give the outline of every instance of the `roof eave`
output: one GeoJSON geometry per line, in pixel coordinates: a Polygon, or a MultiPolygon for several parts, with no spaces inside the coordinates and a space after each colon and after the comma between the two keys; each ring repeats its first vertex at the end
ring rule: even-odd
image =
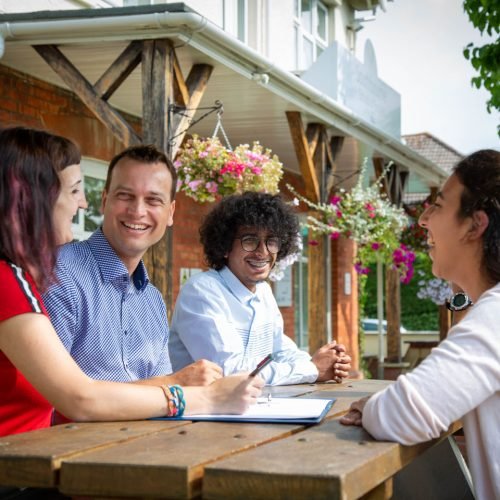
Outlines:
{"type": "Polygon", "coordinates": [[[27,44],[31,45],[46,44],[91,43],[107,41],[150,39],[162,37],[178,39],[249,79],[254,79],[255,75],[264,74],[268,77],[261,84],[300,110],[314,116],[321,122],[334,127],[374,148],[377,152],[415,173],[430,185],[440,185],[447,176],[446,171],[409,148],[396,139],[363,120],[325,94],[305,82],[290,72],[281,68],[227,33],[194,11],[186,11],[182,4],[173,4],[177,7],[174,12],[165,8],[151,10],[146,13],[132,8],[127,14],[114,15],[115,9],[100,9],[98,16],[74,17],[74,11],[68,11],[68,17],[62,17],[59,11],[57,19],[17,19],[12,16],[0,16],[0,36],[9,44],[27,44]],[[104,10],[108,11],[108,15],[102,15],[104,10]]]}

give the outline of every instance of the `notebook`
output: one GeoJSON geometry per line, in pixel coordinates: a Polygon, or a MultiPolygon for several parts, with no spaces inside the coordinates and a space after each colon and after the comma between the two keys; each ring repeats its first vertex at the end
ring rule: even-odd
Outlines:
{"type": "Polygon", "coordinates": [[[243,414],[204,414],[192,415],[186,414],[181,417],[166,417],[161,419],[172,420],[206,421],[241,422],[266,423],[309,424],[319,423],[326,415],[336,399],[300,398],[290,397],[292,398],[274,398],[270,400],[267,398],[258,398],[257,404],[253,405],[243,414]]]}

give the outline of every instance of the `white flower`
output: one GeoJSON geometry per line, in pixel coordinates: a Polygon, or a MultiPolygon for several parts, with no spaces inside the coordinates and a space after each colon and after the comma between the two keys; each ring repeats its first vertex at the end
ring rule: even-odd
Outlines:
{"type": "Polygon", "coordinates": [[[438,305],[443,305],[447,299],[452,293],[451,287],[449,286],[448,282],[439,278],[432,278],[428,280],[422,280],[418,283],[420,288],[417,293],[417,298],[422,299],[429,299],[434,303],[438,305]]]}
{"type": "Polygon", "coordinates": [[[269,279],[274,282],[279,281],[284,278],[284,272],[288,267],[292,265],[300,259],[302,252],[303,247],[302,238],[299,232],[296,237],[295,246],[297,247],[297,251],[291,254],[276,262],[274,267],[269,275],[269,279]]]}

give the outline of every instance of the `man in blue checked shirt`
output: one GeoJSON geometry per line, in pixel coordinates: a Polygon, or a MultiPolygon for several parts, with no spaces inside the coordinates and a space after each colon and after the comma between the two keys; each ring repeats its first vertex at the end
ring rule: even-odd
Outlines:
{"type": "Polygon", "coordinates": [[[135,146],[117,155],[110,163],[102,200],[103,224],[88,240],[69,244],[61,248],[56,268],[57,283],[44,294],[43,298],[53,324],[64,345],[84,372],[95,379],[156,384],[206,385],[221,377],[223,371],[215,364],[202,359],[173,374],[168,353],[168,339],[169,333],[166,310],[161,294],[149,281],[142,258],[146,250],[162,238],[168,226],[172,226],[175,207],[176,170],[165,155],[152,146],[135,146]]]}
{"type": "Polygon", "coordinates": [[[200,231],[206,259],[211,269],[192,277],[181,289],[174,312],[169,343],[173,369],[180,369],[199,359],[206,358],[221,366],[225,375],[253,370],[267,354],[273,353],[273,360],[259,373],[269,385],[308,383],[332,380],[339,382],[348,375],[351,361],[343,345],[332,342],[322,347],[312,356],[298,349],[295,343],[284,334],[282,317],[270,287],[266,281],[275,263],[295,251],[295,243],[299,227],[297,218],[290,207],[275,195],[248,192],[223,199],[207,216],[200,231]]]}

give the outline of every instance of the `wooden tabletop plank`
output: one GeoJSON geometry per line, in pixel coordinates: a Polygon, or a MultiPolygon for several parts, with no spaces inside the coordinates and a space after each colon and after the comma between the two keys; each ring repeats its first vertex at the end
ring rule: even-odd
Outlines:
{"type": "MultiPolygon", "coordinates": [[[[220,423],[200,422],[183,428],[171,430],[122,444],[115,448],[111,447],[66,460],[61,465],[60,488],[64,494],[103,496],[167,496],[171,498],[189,498],[201,494],[201,485],[205,466],[215,460],[230,456],[263,444],[278,440],[304,430],[304,425],[220,423]]],[[[331,418],[346,411],[351,401],[372,393],[386,385],[370,382],[356,381],[351,384],[312,384],[266,388],[275,397],[340,397],[326,418],[331,418]]]]}
{"type": "Polygon", "coordinates": [[[84,423],[63,424],[50,428],[0,438],[0,485],[23,487],[54,487],[57,482],[59,468],[62,460],[97,448],[101,448],[119,442],[125,442],[141,436],[158,432],[162,430],[182,426],[190,423],[184,422],[152,421],[136,421],[132,422],[84,423]]]}
{"type": "Polygon", "coordinates": [[[352,381],[347,381],[341,384],[329,383],[312,385],[313,391],[298,396],[302,398],[320,398],[331,399],[336,398],[335,402],[327,416],[327,419],[344,414],[348,411],[351,404],[363,397],[371,395],[385,388],[393,382],[384,380],[356,380],[352,381]]]}
{"type": "Polygon", "coordinates": [[[201,494],[201,484],[205,465],[218,459],[285,437],[302,430],[304,426],[283,424],[249,424],[218,422],[198,422],[183,428],[159,433],[139,439],[63,461],[61,466],[60,489],[65,494],[96,496],[124,496],[190,498],[201,494]]]}
{"type": "Polygon", "coordinates": [[[203,483],[203,498],[214,499],[231,499],[244,498],[249,499],[322,498],[347,500],[358,498],[378,486],[397,472],[412,459],[433,444],[433,442],[411,447],[404,447],[395,443],[374,441],[363,428],[342,426],[336,418],[307,429],[300,433],[217,462],[206,467],[203,483]]]}

